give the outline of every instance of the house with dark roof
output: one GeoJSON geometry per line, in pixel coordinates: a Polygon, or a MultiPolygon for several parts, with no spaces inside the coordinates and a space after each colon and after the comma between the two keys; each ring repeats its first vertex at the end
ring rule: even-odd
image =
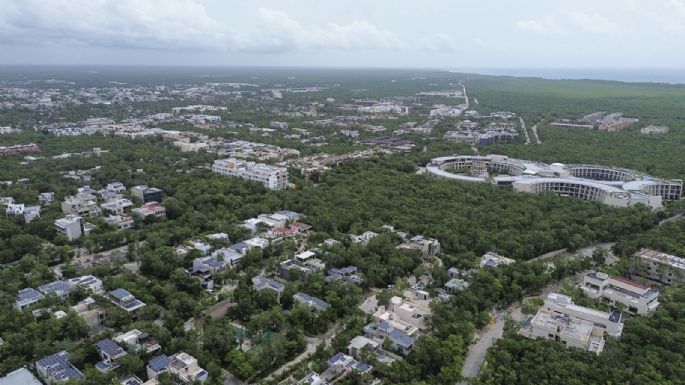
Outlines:
{"type": "Polygon", "coordinates": [[[14,308],[21,311],[30,306],[38,302],[44,298],[44,295],[32,288],[26,288],[20,290],[17,295],[14,308]]]}
{"type": "Polygon", "coordinates": [[[84,378],[83,373],[76,368],[69,360],[69,353],[65,351],[62,351],[38,360],[35,364],[36,369],[43,380],[48,384],[54,384],[67,381],[72,379],[77,380],[84,378]]]}
{"type": "Polygon", "coordinates": [[[68,281],[62,281],[60,280],[39,286],[38,290],[47,295],[54,295],[63,300],[64,300],[75,286],[76,285],[68,281]]]}
{"type": "Polygon", "coordinates": [[[129,316],[134,318],[138,316],[140,309],[147,305],[141,301],[137,299],[129,292],[123,289],[119,288],[114,290],[110,292],[110,295],[112,302],[127,312],[129,316]]]}
{"type": "Polygon", "coordinates": [[[317,297],[312,296],[301,292],[299,292],[295,294],[294,293],[293,298],[294,302],[298,304],[303,304],[307,306],[311,309],[315,311],[324,311],[330,307],[331,305],[317,297]]]}
{"type": "Polygon", "coordinates": [[[95,365],[96,369],[103,373],[108,372],[119,367],[121,358],[128,354],[118,345],[110,339],[103,339],[95,344],[96,349],[102,360],[95,365]]]}

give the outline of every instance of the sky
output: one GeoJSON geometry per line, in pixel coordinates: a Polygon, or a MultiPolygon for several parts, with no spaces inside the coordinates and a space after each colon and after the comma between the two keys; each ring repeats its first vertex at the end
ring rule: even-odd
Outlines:
{"type": "Polygon", "coordinates": [[[456,69],[492,68],[685,68],[685,0],[385,0],[10,0],[0,0],[0,64],[91,65],[150,65],[392,67],[456,69]]]}

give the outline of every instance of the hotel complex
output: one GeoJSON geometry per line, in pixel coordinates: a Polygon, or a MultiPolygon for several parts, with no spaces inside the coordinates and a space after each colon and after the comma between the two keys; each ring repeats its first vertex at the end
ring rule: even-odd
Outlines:
{"type": "Polygon", "coordinates": [[[212,171],[223,175],[234,176],[249,180],[253,180],[259,182],[271,190],[282,190],[287,188],[288,182],[288,176],[287,169],[283,167],[279,167],[265,164],[246,161],[233,158],[215,160],[212,166],[212,171]]]}
{"type": "Polygon", "coordinates": [[[476,156],[462,155],[433,158],[426,167],[427,175],[469,183],[490,183],[500,186],[508,186],[519,192],[538,193],[549,192],[561,195],[596,201],[615,207],[628,207],[641,203],[653,209],[661,208],[662,202],[677,200],[682,197],[683,180],[670,180],[653,177],[635,170],[595,165],[566,165],[559,163],[547,164],[523,160],[513,159],[500,155],[476,156]]]}

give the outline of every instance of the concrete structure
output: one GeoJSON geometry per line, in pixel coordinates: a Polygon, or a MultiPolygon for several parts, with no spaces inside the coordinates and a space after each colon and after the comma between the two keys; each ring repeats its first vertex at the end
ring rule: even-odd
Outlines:
{"type": "Polygon", "coordinates": [[[512,187],[516,191],[532,193],[552,192],[558,195],[597,201],[616,207],[626,207],[643,204],[654,209],[660,208],[663,201],[673,201],[682,198],[683,181],[678,179],[667,180],[653,177],[638,171],[620,168],[595,165],[567,165],[556,163],[549,165],[543,163],[514,159],[499,155],[477,156],[455,155],[432,159],[426,167],[427,175],[468,183],[490,183],[500,186],[512,187]]]}
{"type": "Polygon", "coordinates": [[[500,266],[507,265],[511,264],[515,262],[515,260],[510,258],[504,257],[493,252],[488,252],[481,257],[479,264],[480,268],[496,268],[500,266]]]}
{"type": "Polygon", "coordinates": [[[535,316],[529,318],[523,324],[519,333],[530,338],[541,338],[558,341],[566,345],[590,351],[598,354],[604,349],[604,333],[617,337],[621,335],[623,327],[622,316],[621,312],[615,310],[610,313],[603,312],[573,304],[570,297],[556,293],[550,293],[544,303],[535,316]]]}
{"type": "Polygon", "coordinates": [[[9,373],[5,376],[0,378],[0,385],[43,385],[30,371],[25,368],[21,368],[9,373]]]}
{"type": "Polygon", "coordinates": [[[329,384],[325,381],[323,379],[318,373],[314,372],[311,372],[308,374],[303,378],[296,383],[299,385],[327,385],[329,384]]]}
{"type": "Polygon", "coordinates": [[[73,196],[67,196],[61,204],[62,212],[66,215],[71,214],[91,218],[99,216],[102,214],[102,210],[98,205],[96,196],[90,193],[84,192],[80,192],[73,196]]]}
{"type": "Polygon", "coordinates": [[[126,351],[125,351],[113,341],[109,339],[104,339],[97,342],[95,345],[97,351],[102,360],[95,365],[95,368],[101,372],[105,373],[120,367],[120,359],[127,355],[126,351]]]}
{"type": "Polygon", "coordinates": [[[374,368],[365,362],[355,360],[352,356],[347,355],[343,353],[338,353],[327,361],[328,369],[324,372],[323,377],[329,381],[339,378],[346,375],[352,371],[356,371],[362,373],[370,373],[374,368]]]}
{"type": "Polygon", "coordinates": [[[223,159],[215,160],[212,166],[212,171],[223,175],[239,177],[246,180],[256,181],[262,184],[267,188],[274,190],[279,190],[286,189],[288,185],[288,174],[286,168],[259,163],[245,161],[234,158],[223,159]]]}
{"type": "Polygon", "coordinates": [[[589,272],[584,277],[583,282],[580,286],[584,293],[589,297],[595,299],[601,298],[613,305],[620,304],[624,306],[626,311],[635,314],[646,314],[654,312],[659,304],[658,299],[659,291],[650,287],[623,277],[615,276],[610,276],[604,273],[598,272],[589,272]]]}
{"type": "Polygon", "coordinates": [[[685,258],[653,250],[643,248],[636,252],[635,257],[642,262],[638,272],[645,277],[667,284],[681,284],[685,283],[685,258]]]}
{"type": "Polygon", "coordinates": [[[73,289],[76,285],[68,281],[55,281],[50,283],[42,285],[37,289],[46,295],[54,295],[62,300],[66,299],[68,295],[73,289]]]}
{"type": "Polygon", "coordinates": [[[83,235],[90,231],[88,227],[87,229],[85,222],[82,217],[74,215],[68,215],[64,218],[58,219],[54,221],[55,229],[59,235],[65,236],[69,241],[74,240],[79,238],[83,235]]]}
{"type": "Polygon", "coordinates": [[[24,310],[25,308],[29,307],[43,299],[44,295],[32,288],[20,289],[17,295],[15,303],[14,308],[20,311],[24,310]]]}
{"type": "Polygon", "coordinates": [[[111,298],[112,302],[127,312],[129,316],[133,318],[137,317],[140,309],[147,305],[146,304],[135,298],[132,294],[127,291],[120,288],[116,289],[109,293],[111,298]]]}
{"type": "Polygon", "coordinates": [[[81,286],[87,289],[92,291],[97,294],[101,294],[103,292],[103,288],[102,281],[98,278],[94,276],[90,275],[85,275],[87,276],[76,277],[69,280],[72,284],[81,286]]]}
{"type": "Polygon", "coordinates": [[[133,329],[129,331],[118,336],[114,337],[114,341],[125,344],[132,347],[137,351],[141,351],[150,354],[162,348],[159,344],[150,334],[142,332],[137,329],[133,329]]]}
{"type": "Polygon", "coordinates": [[[78,380],[84,378],[83,373],[73,366],[69,360],[69,355],[67,351],[62,351],[43,358],[35,363],[36,370],[44,381],[48,384],[54,384],[71,380],[78,380]]]}
{"type": "Polygon", "coordinates": [[[414,343],[414,338],[403,331],[395,328],[388,321],[380,321],[378,322],[374,322],[369,324],[364,327],[364,333],[367,337],[377,339],[382,341],[389,339],[391,343],[391,349],[402,353],[406,355],[413,349],[414,343]]]}
{"type": "Polygon", "coordinates": [[[131,196],[138,199],[143,203],[154,202],[162,202],[163,196],[163,192],[161,189],[144,185],[140,185],[131,187],[131,196]]]}
{"type": "Polygon", "coordinates": [[[149,201],[151,202],[144,203],[142,207],[132,209],[131,212],[134,215],[140,218],[144,218],[150,215],[154,216],[159,219],[166,219],[166,210],[164,206],[155,201],[149,201]]]}
{"type": "Polygon", "coordinates": [[[105,311],[99,308],[92,297],[87,297],[76,305],[72,306],[71,309],[77,313],[84,321],[91,331],[97,331],[101,329],[105,326],[106,319],[106,315],[105,311]]]}
{"type": "Polygon", "coordinates": [[[417,250],[421,251],[422,255],[427,258],[435,256],[440,254],[441,250],[439,241],[435,239],[425,237],[421,235],[418,235],[411,238],[406,242],[399,245],[398,248],[411,249],[417,250]]]}
{"type": "Polygon", "coordinates": [[[331,305],[317,297],[312,296],[301,292],[299,292],[293,295],[293,299],[296,304],[303,304],[315,311],[324,311],[330,307],[331,305]]]}
{"type": "Polygon", "coordinates": [[[181,384],[192,383],[196,381],[203,382],[208,378],[208,373],[204,369],[200,367],[196,358],[184,352],[179,352],[168,358],[164,355],[153,358],[150,362],[147,369],[149,380],[146,384],[155,385],[159,383],[156,380],[157,375],[163,372],[167,372],[173,375],[181,384]]]}
{"type": "Polygon", "coordinates": [[[460,292],[464,290],[469,287],[469,283],[466,281],[462,279],[458,278],[453,278],[446,282],[444,286],[446,291],[450,293],[455,293],[460,292]]]}

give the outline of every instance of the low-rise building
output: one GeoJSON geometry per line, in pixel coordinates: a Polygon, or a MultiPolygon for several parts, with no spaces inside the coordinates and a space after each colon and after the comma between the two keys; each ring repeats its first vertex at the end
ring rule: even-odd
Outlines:
{"type": "Polygon", "coordinates": [[[30,371],[25,368],[21,368],[7,374],[6,376],[0,378],[0,385],[43,385],[30,371]]]}
{"type": "Polygon", "coordinates": [[[97,203],[97,198],[93,194],[86,192],[80,192],[73,196],[67,196],[61,204],[62,212],[66,215],[70,214],[90,218],[100,216],[103,212],[97,203]]]}
{"type": "Polygon", "coordinates": [[[328,385],[328,384],[318,373],[314,372],[310,372],[303,378],[296,383],[299,385],[328,385]]]}
{"type": "Polygon", "coordinates": [[[253,286],[256,290],[260,291],[265,289],[273,291],[280,299],[280,296],[283,292],[285,288],[284,284],[275,280],[261,276],[257,276],[252,279],[253,286]]]}
{"type": "Polygon", "coordinates": [[[311,309],[315,311],[324,311],[328,309],[331,305],[317,297],[306,294],[306,293],[299,292],[293,295],[293,299],[296,304],[301,304],[305,305],[311,309]]]}
{"type": "Polygon", "coordinates": [[[95,345],[97,351],[102,360],[95,365],[95,368],[101,372],[106,373],[119,367],[121,362],[120,360],[128,354],[120,346],[110,339],[104,339],[97,342],[95,345]]]}
{"type": "Polygon", "coordinates": [[[114,290],[110,292],[111,301],[125,311],[133,318],[137,317],[141,308],[147,305],[141,301],[137,299],[129,292],[123,289],[119,288],[114,290]]]}
{"type": "Polygon", "coordinates": [[[88,297],[70,308],[74,311],[82,318],[91,331],[98,331],[104,327],[106,322],[106,313],[102,309],[98,307],[95,301],[92,297],[88,297]]]}
{"type": "Polygon", "coordinates": [[[155,187],[150,187],[146,185],[139,185],[131,187],[131,196],[138,199],[143,203],[154,202],[162,202],[163,194],[163,190],[155,187]]]}
{"type": "Polygon", "coordinates": [[[272,190],[279,190],[286,189],[288,185],[288,174],[286,168],[241,160],[234,158],[223,159],[215,160],[212,166],[212,171],[224,175],[238,177],[247,180],[257,181],[266,187],[272,190]]]}
{"type": "Polygon", "coordinates": [[[147,354],[153,353],[161,348],[160,344],[148,333],[144,333],[137,329],[133,329],[129,331],[118,336],[114,337],[114,341],[125,344],[132,347],[137,351],[144,352],[147,354]]]}
{"type": "Polygon", "coordinates": [[[334,379],[338,379],[353,371],[356,371],[360,373],[369,373],[373,371],[373,367],[365,362],[356,360],[351,356],[350,356],[340,352],[327,361],[328,370],[322,375],[329,381],[334,379]]]}
{"type": "Polygon", "coordinates": [[[38,288],[43,294],[48,295],[56,295],[59,299],[64,300],[75,286],[76,285],[68,281],[63,281],[59,280],[46,284],[42,285],[38,288]]]}
{"type": "Polygon", "coordinates": [[[447,292],[451,293],[455,293],[460,292],[464,290],[469,287],[469,282],[459,278],[453,278],[446,282],[444,286],[444,287],[447,292]]]}
{"type": "Polygon", "coordinates": [[[35,364],[36,370],[44,381],[50,385],[71,380],[79,380],[84,378],[83,373],[74,366],[69,360],[69,353],[65,351],[60,351],[60,352],[50,355],[39,360],[35,364]]]}
{"type": "Polygon", "coordinates": [[[166,219],[166,210],[164,206],[155,201],[149,201],[151,202],[144,203],[141,207],[132,209],[131,212],[134,215],[140,218],[145,218],[150,215],[154,216],[159,219],[166,219]]]}
{"type": "Polygon", "coordinates": [[[391,349],[394,351],[398,351],[406,355],[413,349],[414,343],[414,338],[403,331],[394,327],[387,321],[382,320],[377,322],[372,322],[364,327],[364,333],[367,337],[377,339],[384,340],[389,339],[391,343],[391,349]]]}
{"type": "Polygon", "coordinates": [[[685,258],[649,249],[644,248],[636,252],[635,257],[642,263],[638,271],[638,273],[650,279],[658,281],[667,284],[681,284],[685,283],[685,258]]]}
{"type": "Polygon", "coordinates": [[[635,314],[647,314],[655,311],[659,304],[658,299],[659,291],[648,286],[623,277],[613,276],[599,272],[589,272],[584,276],[583,283],[580,285],[584,293],[589,297],[595,299],[601,298],[613,305],[620,304],[624,306],[626,311],[635,314]]]}
{"type": "Polygon", "coordinates": [[[149,380],[146,384],[153,385],[157,385],[156,377],[163,372],[168,372],[178,381],[177,383],[185,384],[194,383],[195,381],[204,382],[208,377],[208,372],[200,367],[196,358],[184,352],[180,352],[168,357],[163,355],[153,358],[147,368],[149,380]]]}
{"type": "Polygon", "coordinates": [[[493,252],[488,252],[481,257],[479,264],[480,268],[496,268],[503,265],[507,265],[511,264],[515,262],[515,260],[510,258],[504,257],[493,252]]]}
{"type": "Polygon", "coordinates": [[[92,291],[97,294],[101,294],[103,292],[103,288],[102,281],[98,278],[94,276],[90,275],[86,275],[84,276],[76,277],[69,280],[72,284],[80,286],[92,291]]]}
{"type": "Polygon", "coordinates": [[[413,237],[406,242],[399,245],[398,248],[410,249],[419,250],[424,257],[432,257],[440,254],[440,244],[438,240],[432,238],[428,238],[421,235],[418,235],[413,237]]]}
{"type": "Polygon", "coordinates": [[[340,281],[357,285],[361,285],[363,282],[363,278],[359,275],[358,270],[356,266],[346,266],[348,267],[336,268],[331,268],[328,272],[328,274],[325,278],[325,282],[340,281]]]}
{"type": "Polygon", "coordinates": [[[17,295],[14,307],[18,310],[21,311],[28,307],[29,307],[43,299],[44,295],[32,288],[20,289],[17,295]]]}

